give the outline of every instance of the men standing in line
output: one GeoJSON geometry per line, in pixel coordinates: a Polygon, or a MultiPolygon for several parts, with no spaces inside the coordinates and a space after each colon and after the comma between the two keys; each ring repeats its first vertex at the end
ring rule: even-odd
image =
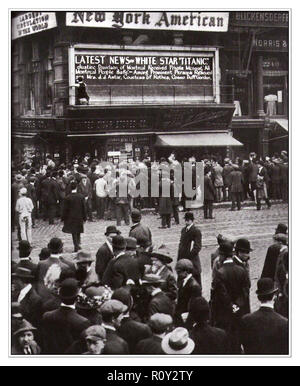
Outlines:
{"type": "Polygon", "coordinates": [[[186,225],[182,230],[178,250],[178,261],[182,259],[187,259],[191,261],[193,265],[194,269],[193,275],[201,287],[201,265],[199,255],[199,253],[202,247],[202,235],[200,229],[194,225],[194,214],[191,212],[186,212],[184,217],[186,225]]]}
{"type": "Polygon", "coordinates": [[[83,195],[77,192],[77,184],[74,180],[70,183],[71,189],[71,194],[66,197],[64,203],[62,218],[64,225],[62,231],[66,233],[71,233],[72,235],[74,247],[74,252],[77,252],[81,247],[81,240],[80,236],[84,231],[83,223],[86,221],[86,217],[85,204],[83,195]]]}

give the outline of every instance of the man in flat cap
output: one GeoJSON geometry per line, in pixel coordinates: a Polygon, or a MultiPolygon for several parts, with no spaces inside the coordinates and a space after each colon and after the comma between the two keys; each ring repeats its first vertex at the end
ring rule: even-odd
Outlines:
{"type": "Polygon", "coordinates": [[[106,332],[104,327],[99,325],[94,325],[89,327],[83,332],[83,333],[88,350],[87,352],[83,353],[83,355],[101,355],[105,346],[106,342],[106,332]]]}
{"type": "Polygon", "coordinates": [[[256,311],[243,317],[241,321],[240,331],[241,341],[245,354],[250,355],[288,355],[289,350],[288,345],[288,320],[274,311],[274,299],[277,289],[274,285],[274,281],[270,278],[260,278],[257,283],[257,296],[260,303],[260,308],[256,311]]]}
{"type": "Polygon", "coordinates": [[[193,276],[193,265],[191,261],[187,259],[182,259],[177,262],[175,269],[178,277],[177,281],[178,289],[178,297],[176,306],[175,311],[174,322],[176,326],[184,326],[189,323],[188,318],[189,303],[193,297],[197,297],[202,295],[202,289],[198,283],[193,276]]]}
{"type": "Polygon", "coordinates": [[[118,300],[114,299],[105,301],[100,308],[100,314],[101,312],[103,322],[102,325],[105,328],[107,341],[102,354],[108,354],[112,355],[116,354],[125,355],[129,354],[129,350],[128,345],[125,340],[120,337],[117,332],[117,328],[120,327],[123,316],[128,307],[118,300]]]}
{"type": "Polygon", "coordinates": [[[114,254],[112,244],[112,238],[117,235],[121,233],[115,226],[112,225],[107,227],[105,233],[103,234],[107,237],[106,238],[105,242],[101,245],[96,254],[96,272],[98,276],[100,282],[102,281],[103,275],[110,260],[114,258],[114,254]]]}
{"type": "Polygon", "coordinates": [[[195,226],[194,221],[194,216],[192,212],[186,212],[184,217],[186,225],[182,230],[178,250],[178,261],[182,259],[187,259],[191,261],[194,268],[193,275],[201,287],[201,265],[199,256],[202,246],[202,236],[201,232],[199,228],[195,226]]]}
{"type": "Polygon", "coordinates": [[[279,223],[276,229],[275,228],[275,233],[273,237],[274,243],[268,248],[263,268],[262,272],[261,277],[268,277],[274,280],[275,278],[275,272],[279,254],[285,250],[287,250],[287,242],[288,238],[287,233],[287,227],[285,224],[279,223]]]}
{"type": "Polygon", "coordinates": [[[149,327],[150,327],[152,332],[152,336],[142,340],[137,344],[136,349],[136,354],[145,355],[164,355],[161,345],[162,340],[166,334],[171,329],[173,320],[170,315],[160,313],[156,313],[151,316],[148,322],[149,327]]]}

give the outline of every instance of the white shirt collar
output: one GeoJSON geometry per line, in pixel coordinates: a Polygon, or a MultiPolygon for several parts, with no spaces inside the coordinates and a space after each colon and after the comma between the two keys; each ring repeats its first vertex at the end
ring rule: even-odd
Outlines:
{"type": "Polygon", "coordinates": [[[154,274],[159,275],[160,275],[163,270],[164,270],[165,266],[163,265],[162,267],[158,269],[158,271],[154,274]]]}
{"type": "Polygon", "coordinates": [[[231,258],[226,259],[223,263],[224,264],[229,263],[233,263],[233,259],[231,258]]]}
{"type": "Polygon", "coordinates": [[[26,296],[30,290],[31,290],[32,286],[33,285],[29,284],[21,290],[18,298],[18,303],[20,303],[26,296]]]}
{"type": "Polygon", "coordinates": [[[65,307],[70,308],[75,310],[75,304],[70,305],[64,304],[62,301],[61,306],[61,307],[65,307]]]}
{"type": "Polygon", "coordinates": [[[107,238],[105,241],[105,242],[112,253],[113,255],[113,249],[111,244],[107,238]]]}
{"type": "Polygon", "coordinates": [[[191,223],[193,224],[186,226],[186,231],[190,230],[190,228],[195,224],[191,223]]]}
{"type": "Polygon", "coordinates": [[[125,251],[120,252],[117,256],[116,254],[115,258],[116,259],[125,254],[125,251]]]}
{"type": "Polygon", "coordinates": [[[192,273],[188,274],[187,276],[183,281],[183,285],[182,286],[184,287],[189,279],[192,277],[192,273]]]}
{"type": "Polygon", "coordinates": [[[28,255],[28,257],[23,257],[19,259],[22,261],[31,261],[31,259],[28,255]]]}
{"type": "Polygon", "coordinates": [[[102,326],[106,329],[113,330],[111,331],[116,331],[115,327],[114,327],[110,325],[108,325],[104,323],[102,323],[102,326]]]}
{"type": "Polygon", "coordinates": [[[163,292],[162,291],[160,288],[155,288],[151,294],[152,297],[159,293],[159,292],[163,292]]]}
{"type": "Polygon", "coordinates": [[[261,307],[264,307],[274,309],[274,304],[270,302],[266,303],[261,303],[261,307]]]}
{"type": "Polygon", "coordinates": [[[51,254],[50,256],[51,258],[55,258],[59,259],[60,258],[60,254],[51,254]]]}

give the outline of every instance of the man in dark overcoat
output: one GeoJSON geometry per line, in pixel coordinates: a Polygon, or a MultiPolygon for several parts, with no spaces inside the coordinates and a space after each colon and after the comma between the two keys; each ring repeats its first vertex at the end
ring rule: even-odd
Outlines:
{"type": "Polygon", "coordinates": [[[42,331],[43,339],[42,350],[44,354],[64,354],[67,349],[71,346],[73,342],[79,339],[82,332],[90,326],[90,321],[77,313],[75,309],[75,303],[79,290],[77,280],[70,278],[64,280],[61,284],[59,291],[59,295],[61,299],[61,304],[58,309],[44,313],[42,323],[42,331]]]}
{"type": "Polygon", "coordinates": [[[171,192],[170,193],[171,182],[170,178],[168,178],[169,175],[167,171],[163,170],[162,172],[162,176],[161,180],[159,184],[159,188],[158,211],[161,216],[161,229],[170,228],[171,226],[171,216],[173,212],[173,205],[172,200],[170,196],[171,192]]]}
{"type": "Polygon", "coordinates": [[[92,204],[93,188],[89,179],[86,175],[83,175],[79,184],[78,183],[77,192],[83,195],[85,199],[85,204],[87,216],[89,221],[93,221],[92,210],[92,204]]]}
{"type": "Polygon", "coordinates": [[[203,207],[204,213],[204,219],[213,219],[213,203],[216,199],[216,191],[213,184],[211,177],[211,167],[207,166],[205,166],[204,171],[204,203],[203,207]]]}
{"type": "Polygon", "coordinates": [[[191,261],[193,265],[194,269],[193,276],[198,282],[201,288],[201,265],[199,255],[199,253],[202,247],[202,235],[200,230],[194,223],[194,216],[192,212],[186,212],[184,217],[186,225],[182,230],[178,250],[178,261],[182,259],[187,259],[191,261]]]}
{"type": "Polygon", "coordinates": [[[112,244],[112,237],[121,233],[115,226],[107,226],[105,234],[106,238],[105,242],[101,245],[96,254],[96,272],[98,276],[100,282],[102,282],[103,275],[109,262],[114,258],[114,254],[112,244]]]}
{"type": "Polygon", "coordinates": [[[132,225],[130,230],[129,233],[129,237],[133,237],[138,240],[142,238],[143,239],[147,239],[152,245],[152,237],[151,230],[145,225],[141,223],[141,219],[142,217],[141,212],[137,209],[133,208],[131,212],[131,217],[133,225],[132,225]]]}
{"type": "Polygon", "coordinates": [[[229,190],[230,188],[232,202],[231,211],[235,211],[236,205],[238,210],[241,210],[241,203],[243,188],[243,184],[244,182],[242,173],[239,168],[239,166],[234,164],[234,166],[233,164],[234,170],[229,174],[228,178],[229,190]]]}
{"type": "Polygon", "coordinates": [[[141,277],[139,265],[137,259],[132,256],[131,254],[126,252],[126,241],[122,235],[118,235],[113,237],[112,241],[112,245],[114,254],[114,258],[109,262],[103,275],[102,282],[104,285],[108,285],[111,289],[116,289],[126,285],[129,279],[134,283],[138,281],[141,277]]]}
{"type": "Polygon", "coordinates": [[[249,295],[250,283],[248,274],[245,268],[238,265],[234,262],[232,257],[233,253],[233,245],[228,241],[224,241],[220,246],[220,255],[222,259],[220,268],[216,271],[212,281],[211,296],[212,317],[214,326],[225,330],[228,334],[230,339],[231,353],[240,353],[240,344],[238,335],[239,319],[249,311],[249,295]]]}
{"type": "Polygon", "coordinates": [[[48,198],[49,224],[54,224],[54,219],[57,214],[58,214],[59,202],[61,197],[60,192],[60,188],[58,183],[56,179],[57,177],[57,172],[55,171],[51,173],[51,178],[49,184],[48,198]]]}
{"type": "Polygon", "coordinates": [[[84,232],[83,223],[87,220],[86,215],[85,204],[83,195],[77,192],[77,185],[75,181],[70,182],[71,188],[71,194],[65,198],[63,207],[62,220],[64,221],[64,225],[62,230],[64,233],[68,233],[72,234],[73,241],[74,247],[74,252],[77,252],[81,247],[81,243],[80,234],[84,232]]]}
{"type": "Polygon", "coordinates": [[[192,274],[193,270],[193,265],[191,261],[187,259],[180,259],[177,263],[175,268],[178,276],[177,285],[178,283],[178,295],[177,302],[175,310],[174,321],[175,325],[183,327],[190,324],[190,320],[187,320],[189,309],[189,303],[192,298],[202,296],[202,289],[199,284],[195,279],[192,274]]]}
{"type": "Polygon", "coordinates": [[[274,286],[274,281],[269,278],[263,278],[258,280],[256,293],[261,304],[259,310],[244,316],[241,321],[240,331],[241,341],[245,354],[250,355],[288,355],[288,320],[274,311],[274,297],[277,291],[277,290],[274,286]]]}
{"type": "Polygon", "coordinates": [[[229,353],[229,342],[228,337],[225,331],[219,328],[213,327],[208,324],[208,320],[210,319],[210,310],[208,302],[202,297],[195,297],[197,298],[192,298],[189,304],[189,314],[192,320],[195,324],[190,332],[191,337],[195,343],[195,347],[192,354],[197,355],[223,355],[229,353]]]}

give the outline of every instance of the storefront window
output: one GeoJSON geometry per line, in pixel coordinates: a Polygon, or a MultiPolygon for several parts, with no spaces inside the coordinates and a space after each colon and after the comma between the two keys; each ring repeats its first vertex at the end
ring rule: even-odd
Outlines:
{"type": "Polygon", "coordinates": [[[252,87],[251,89],[252,81],[252,74],[250,73],[234,71],[229,71],[227,77],[227,84],[232,86],[233,102],[235,105],[235,110],[233,116],[247,116],[251,115],[251,103],[252,97],[251,99],[252,87]]]}
{"type": "Polygon", "coordinates": [[[287,115],[287,94],[286,90],[287,86],[287,75],[275,75],[273,76],[264,76],[263,79],[264,104],[264,110],[266,114],[270,116],[279,115],[287,115]]]}

